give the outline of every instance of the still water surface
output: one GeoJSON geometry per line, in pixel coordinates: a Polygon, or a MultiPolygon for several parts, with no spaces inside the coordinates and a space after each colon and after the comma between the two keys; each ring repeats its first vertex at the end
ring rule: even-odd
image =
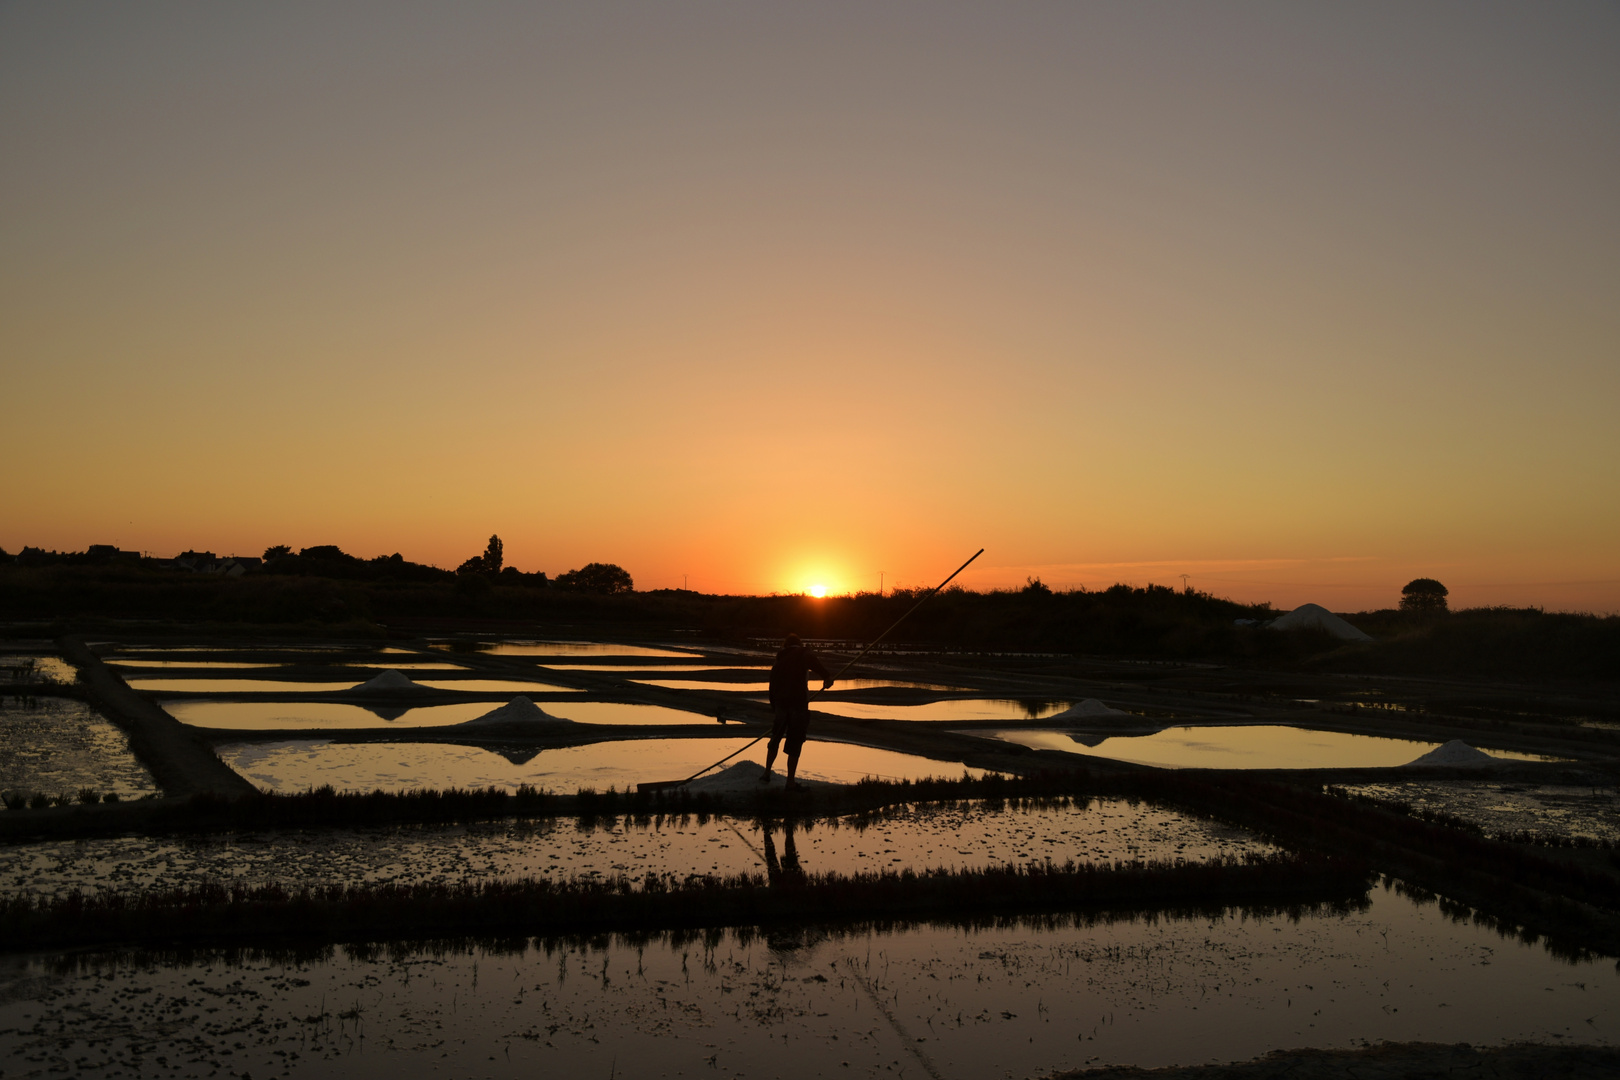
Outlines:
{"type": "MultiPolygon", "coordinates": [[[[972,733],[1040,749],[1056,749],[1169,768],[1271,769],[1391,767],[1405,765],[1441,744],[1275,725],[1176,727],[1148,735],[1102,737],[1092,746],[1086,736],[1050,731],[1012,730],[972,733]]],[[[1531,755],[1488,749],[1484,752],[1503,759],[1545,760],[1531,755]]]]}
{"type": "Polygon", "coordinates": [[[1370,1040],[1464,1042],[1488,1046],[1519,1040],[1612,1044],[1620,1038],[1620,979],[1610,961],[1572,963],[1377,888],[1367,906],[1350,910],[1319,909],[1293,918],[1228,910],[1223,916],[1041,925],[1013,921],[991,928],[926,925],[887,931],[827,928],[725,931],[708,936],[520,942],[504,947],[448,942],[430,949],[341,947],[306,956],[198,952],[185,957],[121,954],[9,957],[0,968],[0,1056],[8,1075],[234,1075],[318,1077],[769,1077],[932,1076],[948,1080],[1025,1077],[1101,1063],[1157,1066],[1251,1059],[1279,1046],[1350,1047],[1370,1040]]]}

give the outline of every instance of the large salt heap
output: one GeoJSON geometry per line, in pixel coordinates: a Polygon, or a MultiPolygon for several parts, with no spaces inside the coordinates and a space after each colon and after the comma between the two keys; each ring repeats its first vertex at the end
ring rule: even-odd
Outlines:
{"type": "Polygon", "coordinates": [[[1481,767],[1499,765],[1501,760],[1471,746],[1460,740],[1452,740],[1408,763],[1408,767],[1481,767]]]}
{"type": "Polygon", "coordinates": [[[1307,603],[1267,624],[1268,629],[1284,630],[1319,629],[1340,640],[1364,642],[1373,641],[1371,637],[1343,619],[1317,604],[1307,603]]]}
{"type": "Polygon", "coordinates": [[[425,690],[430,688],[420,686],[396,669],[388,669],[371,679],[352,688],[353,691],[376,692],[381,691],[392,692],[425,690]]]}

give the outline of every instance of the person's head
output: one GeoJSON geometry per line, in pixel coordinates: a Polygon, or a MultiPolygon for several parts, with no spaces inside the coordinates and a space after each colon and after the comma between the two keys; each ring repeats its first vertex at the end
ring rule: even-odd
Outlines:
{"type": "Polygon", "coordinates": [[[801,638],[795,633],[788,633],[784,640],[784,647],[788,648],[799,647],[801,644],[801,638]]]}

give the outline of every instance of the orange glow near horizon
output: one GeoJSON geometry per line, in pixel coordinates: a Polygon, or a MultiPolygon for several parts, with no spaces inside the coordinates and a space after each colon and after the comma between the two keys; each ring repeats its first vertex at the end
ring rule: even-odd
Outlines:
{"type": "Polygon", "coordinates": [[[555,574],[595,561],[621,564],[640,587],[736,594],[850,593],[932,586],[981,545],[987,553],[957,580],[970,589],[1164,584],[1285,607],[1313,601],[1342,612],[1395,605],[1406,580],[1440,578],[1456,607],[1499,604],[1620,612],[1620,200],[1620,145],[1600,101],[1620,98],[1620,18],[1598,9],[1497,9],[1465,20],[1393,8],[1187,9],[1173,19],[1126,4],[939,11],[907,1],[850,14],[767,4],[740,22],[715,9],[426,9],[379,36],[388,8],[222,10],[215,17],[34,5],[0,9],[0,88],[11,109],[0,255],[0,458],[8,464],[0,545],[246,554],[324,544],[454,568],[499,534],[508,566],[555,574]]]}

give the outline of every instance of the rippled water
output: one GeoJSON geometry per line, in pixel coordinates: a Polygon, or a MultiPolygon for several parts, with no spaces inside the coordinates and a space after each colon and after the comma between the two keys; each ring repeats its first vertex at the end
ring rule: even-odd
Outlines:
{"type": "MultiPolygon", "coordinates": [[[[459,787],[515,789],[524,784],[569,794],[583,787],[627,789],[640,782],[682,779],[743,746],[752,735],[739,735],[736,740],[692,738],[634,739],[547,750],[515,746],[499,752],[478,746],[436,743],[341,743],[305,740],[279,742],[222,744],[216,748],[222,760],[255,784],[276,791],[297,791],[329,784],[338,789],[359,791],[459,787]]],[[[893,780],[984,775],[982,770],[967,770],[962,764],[848,744],[810,740],[806,744],[798,775],[806,779],[852,783],[868,776],[893,780]]],[[[766,747],[761,742],[732,760],[763,763],[766,747]]]]}
{"type": "Polygon", "coordinates": [[[1150,1067],[1254,1058],[1278,1046],[1346,1047],[1372,1041],[1613,1043],[1620,1038],[1620,977],[1609,962],[1571,964],[1380,889],[1363,910],[1310,912],[1294,918],[1229,911],[1222,917],[1137,919],[1076,925],[921,926],[893,931],[804,929],[523,944],[502,949],[450,943],[432,949],[338,948],[312,958],[244,953],[166,959],[125,954],[8,957],[0,970],[0,1049],[8,1075],[189,1075],[454,1077],[773,1076],[789,1077],[930,1076],[951,1080],[1032,1076],[1086,1065],[1126,1063],[1150,1067]]]}
{"type": "MultiPolygon", "coordinates": [[[[697,657],[702,655],[697,651],[597,642],[573,641],[532,641],[528,642],[505,642],[481,645],[476,651],[485,655],[502,656],[569,656],[573,655],[679,657],[697,657]]],[[[450,650],[452,646],[448,644],[435,644],[434,648],[450,650]]]]}

